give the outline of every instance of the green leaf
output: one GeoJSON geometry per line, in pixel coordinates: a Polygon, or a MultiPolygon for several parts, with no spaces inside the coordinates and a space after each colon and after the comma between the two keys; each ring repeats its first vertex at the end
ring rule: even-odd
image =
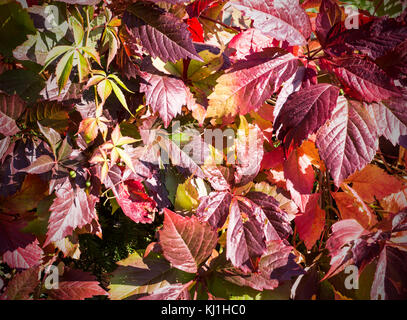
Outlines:
{"type": "Polygon", "coordinates": [[[116,75],[112,74],[111,73],[108,77],[108,78],[113,79],[118,83],[116,84],[118,84],[127,91],[131,93],[135,93],[134,92],[128,89],[125,85],[116,75]]]}
{"type": "Polygon", "coordinates": [[[99,82],[97,86],[97,90],[99,95],[102,100],[102,102],[103,104],[110,95],[112,90],[112,86],[110,81],[106,79],[104,80],[99,82]]]}
{"type": "Polygon", "coordinates": [[[39,92],[45,87],[45,83],[41,76],[31,70],[21,69],[7,71],[0,74],[0,89],[10,95],[17,94],[23,99],[29,103],[35,102],[39,95],[39,92]]]}
{"type": "Polygon", "coordinates": [[[87,59],[78,51],[75,52],[75,53],[78,64],[79,82],[84,82],[89,73],[89,65],[87,59]]]}
{"type": "Polygon", "coordinates": [[[61,46],[57,46],[52,49],[49,52],[46,57],[44,66],[42,70],[42,71],[46,69],[49,65],[51,63],[60,56],[65,53],[71,50],[73,50],[73,48],[72,46],[62,45],[61,46]]]}
{"type": "Polygon", "coordinates": [[[57,65],[56,70],[56,75],[59,89],[59,93],[60,92],[67,82],[72,69],[73,64],[74,52],[67,52],[61,59],[57,65]]]}
{"type": "Polygon", "coordinates": [[[13,2],[0,5],[0,54],[7,57],[12,57],[12,50],[24,42],[27,38],[27,34],[35,34],[36,32],[33,22],[30,17],[26,10],[22,8],[21,4],[13,1],[13,2]]]}
{"type": "Polygon", "coordinates": [[[81,47],[82,50],[87,54],[95,61],[101,66],[100,58],[98,53],[94,48],[88,47],[81,47]]]}
{"type": "Polygon", "coordinates": [[[73,31],[75,44],[79,46],[83,40],[83,39],[85,32],[84,32],[82,24],[73,16],[71,16],[69,20],[73,31]]]}
{"type": "Polygon", "coordinates": [[[127,111],[134,117],[134,116],[129,109],[126,102],[125,97],[123,93],[119,87],[112,81],[110,81],[111,85],[116,96],[127,111]]]}

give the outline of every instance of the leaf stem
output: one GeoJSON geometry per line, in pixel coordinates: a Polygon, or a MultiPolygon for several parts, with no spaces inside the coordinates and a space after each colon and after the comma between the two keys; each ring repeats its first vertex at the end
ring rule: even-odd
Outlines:
{"type": "Polygon", "coordinates": [[[201,15],[200,18],[207,20],[220,25],[237,33],[241,33],[239,32],[242,31],[236,28],[231,26],[229,26],[222,22],[211,18],[204,15],[201,15]]]}

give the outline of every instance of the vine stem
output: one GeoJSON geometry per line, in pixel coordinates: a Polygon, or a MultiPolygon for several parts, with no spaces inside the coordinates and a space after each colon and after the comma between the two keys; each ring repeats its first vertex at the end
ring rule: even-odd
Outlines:
{"type": "Polygon", "coordinates": [[[207,20],[220,25],[224,27],[225,28],[232,30],[237,33],[241,33],[239,32],[241,31],[236,28],[231,26],[229,26],[222,22],[211,18],[204,15],[201,15],[200,18],[207,20]]]}

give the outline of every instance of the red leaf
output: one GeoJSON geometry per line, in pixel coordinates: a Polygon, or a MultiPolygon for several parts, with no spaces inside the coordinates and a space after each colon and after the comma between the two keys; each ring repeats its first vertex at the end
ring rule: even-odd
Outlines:
{"type": "Polygon", "coordinates": [[[298,0],[267,0],[263,1],[259,0],[233,0],[232,5],[239,10],[243,11],[248,16],[254,20],[253,25],[256,28],[280,41],[286,41],[292,45],[305,45],[307,40],[311,34],[311,23],[305,11],[301,7],[298,0]]]}
{"type": "Polygon", "coordinates": [[[56,163],[55,162],[50,156],[46,155],[43,155],[38,158],[29,166],[28,167],[23,169],[23,171],[24,171],[31,174],[40,174],[48,172],[54,167],[56,163]]]}
{"type": "Polygon", "coordinates": [[[370,114],[375,121],[376,125],[378,129],[378,135],[383,136],[389,140],[395,147],[399,142],[399,138],[403,135],[407,135],[407,114],[405,106],[407,105],[407,98],[395,98],[393,99],[376,103],[366,106],[370,114]]]}
{"type": "Polygon", "coordinates": [[[163,251],[164,256],[174,267],[186,272],[192,273],[196,273],[200,264],[204,262],[212,252],[216,245],[218,237],[216,232],[209,224],[200,222],[194,215],[190,218],[179,215],[167,209],[164,209],[164,221],[163,228],[159,233],[159,243],[163,251]]]}
{"type": "Polygon", "coordinates": [[[141,298],[138,300],[190,300],[190,296],[189,294],[187,285],[180,283],[176,283],[178,284],[173,284],[160,288],[156,290],[150,295],[141,298]]]}
{"type": "Polygon", "coordinates": [[[158,112],[161,118],[164,122],[165,127],[168,127],[172,119],[176,116],[181,113],[182,106],[189,104],[191,95],[191,93],[182,80],[163,75],[163,76],[146,73],[142,76],[146,83],[140,83],[140,92],[144,92],[146,96],[146,104],[150,105],[153,111],[154,112],[158,112]]]}
{"type": "Polygon", "coordinates": [[[364,202],[354,190],[348,186],[344,187],[347,192],[341,192],[333,193],[332,195],[337,205],[342,219],[354,219],[360,223],[364,228],[368,228],[376,224],[377,220],[375,215],[372,211],[364,202]]]}
{"type": "Polygon", "coordinates": [[[216,229],[221,228],[225,224],[227,217],[229,213],[229,208],[232,198],[231,193],[227,192],[212,192],[208,195],[200,199],[200,203],[198,207],[196,212],[198,217],[203,221],[208,222],[212,227],[216,229]]]}
{"type": "Polygon", "coordinates": [[[101,288],[98,281],[96,281],[96,277],[89,273],[78,270],[67,269],[64,272],[63,278],[61,280],[58,284],[58,288],[49,290],[48,293],[49,298],[55,300],[83,300],[87,298],[91,298],[97,295],[109,295],[105,290],[101,288]]]}
{"type": "Polygon", "coordinates": [[[140,40],[142,45],[150,54],[154,58],[159,57],[161,60],[174,62],[183,58],[189,58],[203,61],[198,55],[193,45],[190,33],[187,29],[188,25],[181,21],[177,17],[150,3],[142,1],[138,1],[130,6],[124,14],[123,19],[123,23],[130,34],[140,40]]]}
{"type": "Polygon", "coordinates": [[[389,195],[397,192],[401,190],[403,186],[400,180],[393,176],[388,174],[382,169],[377,166],[370,164],[368,164],[364,169],[354,174],[347,179],[346,183],[352,183],[352,187],[363,200],[369,203],[375,202],[375,199],[380,200],[389,195]]]}
{"type": "Polygon", "coordinates": [[[123,213],[136,223],[152,223],[154,218],[154,213],[156,210],[156,204],[154,200],[149,197],[146,193],[143,185],[139,181],[133,180],[127,180],[117,186],[117,190],[113,189],[117,201],[123,211],[123,213]]]}
{"type": "Polygon", "coordinates": [[[360,236],[368,233],[356,220],[352,219],[347,219],[335,223],[332,227],[332,233],[329,238],[326,244],[326,248],[329,250],[331,258],[330,264],[331,268],[322,280],[324,280],[335,275],[343,270],[345,266],[343,264],[351,259],[351,255],[347,254],[351,248],[348,245],[353,241],[359,238],[360,236]]]}
{"type": "Polygon", "coordinates": [[[190,18],[199,17],[202,13],[204,11],[212,5],[218,1],[216,0],[196,0],[186,6],[186,10],[190,18]]]}
{"type": "Polygon", "coordinates": [[[300,196],[311,194],[314,185],[315,175],[311,162],[308,158],[304,153],[301,148],[297,148],[291,153],[289,157],[284,163],[284,176],[286,180],[287,189],[290,191],[292,199],[299,208],[303,213],[305,211],[306,201],[308,199],[304,199],[300,196]]]}
{"type": "Polygon", "coordinates": [[[42,262],[43,252],[41,248],[37,239],[25,247],[19,247],[13,251],[8,251],[3,254],[3,261],[11,268],[23,269],[27,269],[38,265],[42,262]]]}
{"type": "Polygon", "coordinates": [[[204,31],[198,19],[199,18],[190,18],[192,19],[187,19],[188,29],[190,32],[192,36],[192,40],[198,42],[204,42],[204,31]]]}
{"type": "Polygon", "coordinates": [[[81,228],[92,223],[93,220],[98,220],[95,208],[95,204],[99,199],[96,197],[91,195],[87,195],[83,189],[77,188],[73,188],[70,180],[68,179],[55,191],[56,197],[50,208],[51,213],[49,221],[47,236],[44,247],[48,245],[51,242],[60,240],[71,234],[77,228],[81,228]]]}
{"type": "Polygon", "coordinates": [[[303,89],[290,95],[277,116],[274,125],[274,129],[277,134],[279,139],[285,142],[288,148],[293,142],[293,146],[299,146],[303,140],[307,139],[308,135],[315,133],[331,116],[332,112],[335,107],[339,93],[339,89],[329,84],[318,84],[303,89]]]}
{"type": "Polygon", "coordinates": [[[15,275],[10,282],[9,282],[5,291],[0,297],[0,300],[28,300],[30,296],[34,291],[39,284],[39,278],[40,266],[34,267],[21,272],[15,275]]]}
{"type": "Polygon", "coordinates": [[[229,221],[227,233],[226,252],[226,257],[232,262],[233,266],[239,268],[244,272],[249,272],[257,269],[258,260],[266,250],[266,241],[280,240],[280,237],[274,228],[272,224],[268,223],[268,219],[261,207],[250,201],[243,198],[233,198],[230,207],[229,221]]]}
{"type": "Polygon", "coordinates": [[[235,36],[229,43],[228,46],[230,48],[236,49],[236,54],[235,52],[234,57],[238,60],[243,60],[248,56],[253,53],[262,51],[264,49],[269,47],[273,47],[273,38],[264,34],[258,29],[251,28],[244,31],[235,36]]]}
{"type": "Polygon", "coordinates": [[[325,163],[335,183],[335,185],[339,187],[343,180],[356,171],[361,169],[366,165],[372,161],[378,146],[378,140],[374,123],[365,109],[358,103],[354,101],[348,101],[343,97],[339,97],[337,105],[330,120],[318,131],[316,139],[316,144],[319,150],[320,156],[325,163]]]}
{"type": "Polygon", "coordinates": [[[296,216],[295,221],[300,239],[304,241],[305,245],[308,250],[310,251],[320,237],[323,230],[325,226],[325,211],[319,207],[318,202],[320,194],[312,194],[309,199],[305,208],[304,212],[296,216]]]}
{"type": "Polygon", "coordinates": [[[295,56],[286,53],[277,48],[268,48],[261,52],[253,53],[244,60],[236,62],[228,72],[220,77],[214,91],[209,97],[209,105],[207,113],[207,117],[219,117],[239,114],[243,115],[249,112],[257,110],[271,95],[279,89],[283,82],[287,81],[295,72],[298,67],[298,62],[295,56]]]}

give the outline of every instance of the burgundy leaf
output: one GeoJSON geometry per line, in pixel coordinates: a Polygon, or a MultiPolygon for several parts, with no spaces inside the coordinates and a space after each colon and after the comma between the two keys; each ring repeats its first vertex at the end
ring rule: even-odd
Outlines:
{"type": "Polygon", "coordinates": [[[243,11],[248,16],[254,20],[253,25],[256,28],[280,41],[286,41],[291,45],[305,45],[307,40],[311,34],[311,25],[310,20],[304,10],[300,5],[298,0],[267,0],[263,1],[259,0],[233,0],[232,5],[239,10],[243,11]]]}
{"type": "Polygon", "coordinates": [[[290,234],[292,234],[292,230],[289,217],[287,213],[280,208],[277,200],[270,196],[262,192],[251,191],[245,196],[250,200],[262,209],[262,210],[271,224],[278,234],[281,239],[287,239],[290,234]]]}
{"type": "Polygon", "coordinates": [[[44,247],[52,242],[60,240],[71,234],[77,228],[81,228],[92,223],[93,220],[98,220],[95,208],[95,204],[99,200],[96,196],[89,195],[82,189],[72,186],[71,181],[68,179],[55,191],[56,197],[50,208],[51,213],[49,221],[47,236],[44,247]]]}
{"type": "Polygon", "coordinates": [[[253,210],[241,210],[238,200],[235,198],[231,201],[229,219],[227,234],[226,251],[226,257],[232,262],[233,266],[239,268],[244,272],[254,271],[257,265],[257,261],[266,250],[265,237],[262,224],[255,218],[253,210]]]}
{"type": "Polygon", "coordinates": [[[353,52],[354,50],[358,50],[364,54],[375,60],[385,55],[401,43],[405,41],[407,37],[407,26],[399,23],[394,19],[386,17],[381,17],[361,26],[360,28],[348,30],[343,36],[343,42],[342,46],[349,48],[349,52],[353,52]]]}
{"type": "Polygon", "coordinates": [[[289,146],[293,143],[294,146],[299,146],[303,140],[307,139],[308,135],[315,133],[331,116],[333,109],[335,108],[339,93],[339,89],[329,84],[317,84],[293,93],[290,95],[280,111],[274,123],[274,129],[277,133],[279,139],[289,146]]]}
{"type": "Polygon", "coordinates": [[[407,267],[406,263],[407,259],[407,253],[391,246],[385,246],[380,255],[377,265],[377,267],[371,291],[371,300],[377,300],[379,299],[384,300],[403,300],[407,299],[407,267]]]}
{"type": "Polygon", "coordinates": [[[316,143],[321,157],[324,161],[335,183],[335,185],[339,187],[342,181],[357,170],[361,170],[364,166],[371,162],[376,152],[378,146],[377,131],[374,123],[366,110],[360,104],[355,101],[347,101],[344,97],[339,97],[337,105],[330,120],[317,133],[316,143]]]}
{"type": "Polygon", "coordinates": [[[144,92],[146,96],[146,104],[150,105],[153,111],[158,113],[164,122],[165,127],[168,127],[172,119],[182,112],[181,111],[183,106],[188,104],[190,99],[191,93],[182,80],[176,78],[163,75],[163,76],[145,73],[142,78],[147,82],[142,82],[140,85],[140,92],[144,92]]]}
{"type": "Polygon", "coordinates": [[[5,113],[0,112],[0,133],[6,136],[12,136],[18,133],[20,130],[16,124],[14,119],[11,118],[4,114],[5,113]]]}
{"type": "Polygon", "coordinates": [[[163,228],[159,233],[159,243],[163,251],[164,257],[175,267],[183,271],[191,273],[196,273],[200,264],[204,262],[212,252],[216,245],[217,241],[217,233],[209,224],[200,222],[194,215],[190,218],[179,215],[165,208],[164,213],[164,221],[163,228]]]}
{"type": "Polygon", "coordinates": [[[341,18],[342,14],[341,10],[339,6],[335,1],[331,0],[322,0],[320,8],[319,13],[316,19],[316,33],[321,44],[324,45],[328,34],[331,30],[334,25],[341,22],[341,18]]]}
{"type": "Polygon", "coordinates": [[[357,57],[346,57],[338,60],[329,66],[328,62],[328,68],[334,72],[345,88],[345,92],[347,93],[356,99],[371,102],[383,100],[401,96],[400,90],[394,85],[394,81],[382,70],[373,62],[366,59],[361,59],[357,57]]]}
{"type": "Polygon", "coordinates": [[[150,3],[139,1],[130,6],[125,13],[123,17],[123,22],[130,34],[140,40],[142,45],[150,54],[154,58],[159,57],[161,60],[174,62],[183,58],[189,58],[203,61],[197,54],[192,42],[191,36],[186,24],[173,15],[150,3]]]}
{"type": "Polygon", "coordinates": [[[220,77],[214,91],[209,97],[209,104],[207,112],[207,117],[219,117],[239,114],[243,115],[251,111],[255,111],[275,92],[279,89],[282,84],[289,79],[294,74],[298,67],[298,62],[296,57],[290,53],[286,53],[278,48],[267,48],[261,52],[256,52],[245,58],[247,59],[236,62],[228,72],[220,77]]]}
{"type": "Polygon", "coordinates": [[[49,290],[48,293],[49,298],[53,300],[83,300],[87,298],[91,298],[98,295],[109,295],[106,291],[100,287],[99,283],[96,279],[96,277],[89,273],[79,270],[65,269],[63,276],[58,284],[58,288],[49,290]]]}
{"type": "Polygon", "coordinates": [[[17,95],[12,95],[0,94],[0,112],[15,120],[19,118],[26,108],[26,105],[24,101],[17,95]]]}
{"type": "Polygon", "coordinates": [[[37,239],[36,239],[31,243],[24,247],[19,247],[13,251],[6,251],[3,255],[3,261],[8,264],[9,268],[26,269],[39,265],[42,261],[43,251],[41,248],[37,239]]]}
{"type": "Polygon", "coordinates": [[[221,228],[225,224],[227,217],[229,213],[229,209],[232,199],[231,193],[227,192],[212,192],[207,196],[200,199],[200,203],[197,209],[196,213],[199,218],[203,221],[208,222],[212,227],[216,229],[221,228]]]}
{"type": "Polygon", "coordinates": [[[199,17],[203,11],[210,7],[210,6],[216,2],[218,1],[216,0],[196,0],[186,6],[186,10],[190,18],[197,17],[199,17]]]}
{"type": "Polygon", "coordinates": [[[242,186],[252,181],[257,175],[259,173],[264,153],[263,142],[264,144],[264,137],[262,132],[256,125],[249,124],[247,129],[241,130],[239,128],[235,142],[236,154],[236,161],[235,182],[236,186],[242,186]]]}

